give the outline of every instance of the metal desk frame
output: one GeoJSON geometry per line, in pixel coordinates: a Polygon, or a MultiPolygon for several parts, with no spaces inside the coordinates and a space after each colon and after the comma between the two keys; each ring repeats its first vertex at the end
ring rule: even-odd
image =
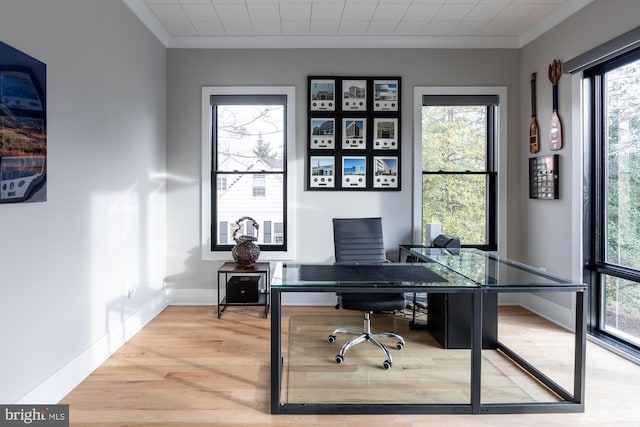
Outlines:
{"type": "MultiPolygon", "coordinates": [[[[578,283],[561,287],[536,286],[526,287],[516,287],[502,286],[498,289],[477,285],[473,287],[449,287],[444,284],[426,287],[410,283],[389,283],[388,287],[378,284],[375,288],[376,293],[383,292],[426,292],[451,293],[464,292],[471,293],[473,320],[471,326],[471,361],[470,402],[466,404],[417,404],[399,403],[395,404],[349,403],[327,404],[305,403],[281,403],[283,365],[281,331],[282,292],[336,292],[336,286],[329,284],[325,286],[315,283],[307,289],[299,286],[288,287],[286,283],[272,285],[271,294],[271,414],[507,414],[584,412],[584,389],[586,334],[586,286],[578,283]],[[502,343],[498,342],[498,349],[563,399],[561,402],[491,403],[481,403],[482,308],[483,295],[488,292],[546,292],[576,292],[576,319],[573,393],[568,391],[502,343]]],[[[371,287],[341,284],[340,291],[352,293],[365,293],[371,291],[371,287]]],[[[276,272],[284,266],[279,262],[276,272]]]]}

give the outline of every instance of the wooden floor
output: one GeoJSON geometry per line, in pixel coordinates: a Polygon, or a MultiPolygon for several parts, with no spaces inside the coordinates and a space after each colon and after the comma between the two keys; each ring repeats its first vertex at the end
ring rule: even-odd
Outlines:
{"type": "MultiPolygon", "coordinates": [[[[363,326],[362,313],[342,311],[351,315],[292,315],[289,324],[289,343],[287,355],[284,359],[283,403],[308,403],[447,404],[469,404],[471,400],[471,351],[467,349],[445,349],[424,329],[411,329],[409,318],[392,314],[377,314],[372,318],[373,331],[392,331],[401,335],[407,344],[401,351],[395,349],[396,339],[382,339],[388,346],[393,359],[393,368],[387,371],[383,367],[384,355],[377,346],[367,343],[362,343],[349,349],[343,362],[338,366],[334,360],[338,351],[353,335],[337,334],[335,343],[329,343],[327,338],[331,330],[344,327],[360,331],[363,326]]],[[[558,397],[521,369],[515,369],[512,361],[496,350],[487,349],[482,352],[482,380],[481,403],[512,403],[559,402],[558,397]]],[[[558,341],[565,337],[572,342],[573,335],[561,330],[554,331],[553,335],[560,334],[554,341],[558,341]]],[[[546,367],[553,370],[554,378],[558,369],[554,367],[546,367]]],[[[567,365],[571,365],[573,360],[567,360],[567,365]]]]}
{"type": "MultiPolygon", "coordinates": [[[[70,421],[73,426],[183,426],[195,425],[226,426],[291,426],[316,425],[337,427],[382,426],[527,426],[534,425],[557,426],[638,426],[640,398],[640,367],[591,343],[587,344],[586,409],[585,413],[567,414],[490,415],[307,415],[270,415],[269,374],[269,345],[270,321],[261,317],[259,309],[248,308],[240,313],[226,312],[221,320],[216,318],[215,307],[195,307],[173,306],[166,309],[59,403],[70,404],[70,421]]],[[[570,379],[563,341],[543,346],[544,340],[555,335],[559,328],[519,308],[500,308],[500,340],[508,340],[508,345],[545,368],[570,379]]],[[[289,326],[289,317],[304,314],[349,315],[348,311],[324,307],[284,307],[283,332],[289,326]]],[[[283,349],[289,348],[284,337],[283,349]]]]}

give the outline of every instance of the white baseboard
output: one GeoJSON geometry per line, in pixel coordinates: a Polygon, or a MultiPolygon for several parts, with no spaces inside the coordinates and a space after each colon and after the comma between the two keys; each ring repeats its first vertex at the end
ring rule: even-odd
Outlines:
{"type": "Polygon", "coordinates": [[[113,329],[98,341],[40,384],[16,401],[17,404],[32,404],[36,402],[59,402],[81,382],[105,361],[127,341],[142,329],[146,324],[160,313],[167,305],[167,300],[164,294],[159,294],[141,309],[126,320],[119,326],[113,329]]]}
{"type": "Polygon", "coordinates": [[[525,308],[553,323],[570,331],[575,331],[575,311],[562,306],[551,301],[532,294],[521,301],[521,305],[525,308]]]}
{"type": "MultiPolygon", "coordinates": [[[[217,289],[168,289],[167,293],[168,305],[218,305],[217,289]]],[[[313,293],[299,293],[292,292],[288,293],[284,293],[282,297],[282,304],[294,306],[310,306],[335,305],[336,301],[335,294],[323,292],[313,293]]]]}
{"type": "Polygon", "coordinates": [[[167,300],[169,305],[218,305],[217,296],[217,289],[166,289],[167,300]]]}

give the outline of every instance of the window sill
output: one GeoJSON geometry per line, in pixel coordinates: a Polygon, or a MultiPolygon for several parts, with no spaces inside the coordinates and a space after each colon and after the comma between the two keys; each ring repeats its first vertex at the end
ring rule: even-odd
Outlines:
{"type": "Polygon", "coordinates": [[[589,332],[587,335],[587,340],[608,350],[636,364],[640,365],[640,350],[614,339],[604,334],[596,332],[589,332]]]}
{"type": "MultiPolygon", "coordinates": [[[[278,261],[295,260],[295,253],[292,251],[264,251],[260,253],[259,261],[278,261]]],[[[232,259],[231,251],[212,251],[206,247],[202,249],[202,259],[206,261],[227,261],[232,259]]]]}

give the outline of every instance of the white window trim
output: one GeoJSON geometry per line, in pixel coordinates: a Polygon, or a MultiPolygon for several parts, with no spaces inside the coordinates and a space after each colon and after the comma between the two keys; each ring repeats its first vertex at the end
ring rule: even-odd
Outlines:
{"type": "Polygon", "coordinates": [[[211,95],[287,95],[286,133],[287,144],[287,251],[266,251],[261,253],[260,260],[265,261],[295,259],[296,250],[295,245],[296,241],[295,234],[296,227],[295,220],[296,193],[295,186],[297,179],[295,145],[295,86],[246,86],[208,87],[202,87],[202,117],[201,202],[201,220],[200,235],[201,255],[203,260],[231,260],[231,251],[211,251],[211,202],[212,138],[211,95]]]}
{"type": "Polygon", "coordinates": [[[497,95],[499,98],[497,144],[496,160],[497,164],[497,240],[499,254],[507,254],[507,181],[506,177],[507,169],[507,113],[508,109],[507,100],[507,88],[502,86],[490,87],[441,87],[415,86],[414,91],[414,129],[413,200],[412,210],[413,214],[413,243],[422,244],[422,167],[421,163],[422,159],[422,101],[424,95],[497,95]]]}

